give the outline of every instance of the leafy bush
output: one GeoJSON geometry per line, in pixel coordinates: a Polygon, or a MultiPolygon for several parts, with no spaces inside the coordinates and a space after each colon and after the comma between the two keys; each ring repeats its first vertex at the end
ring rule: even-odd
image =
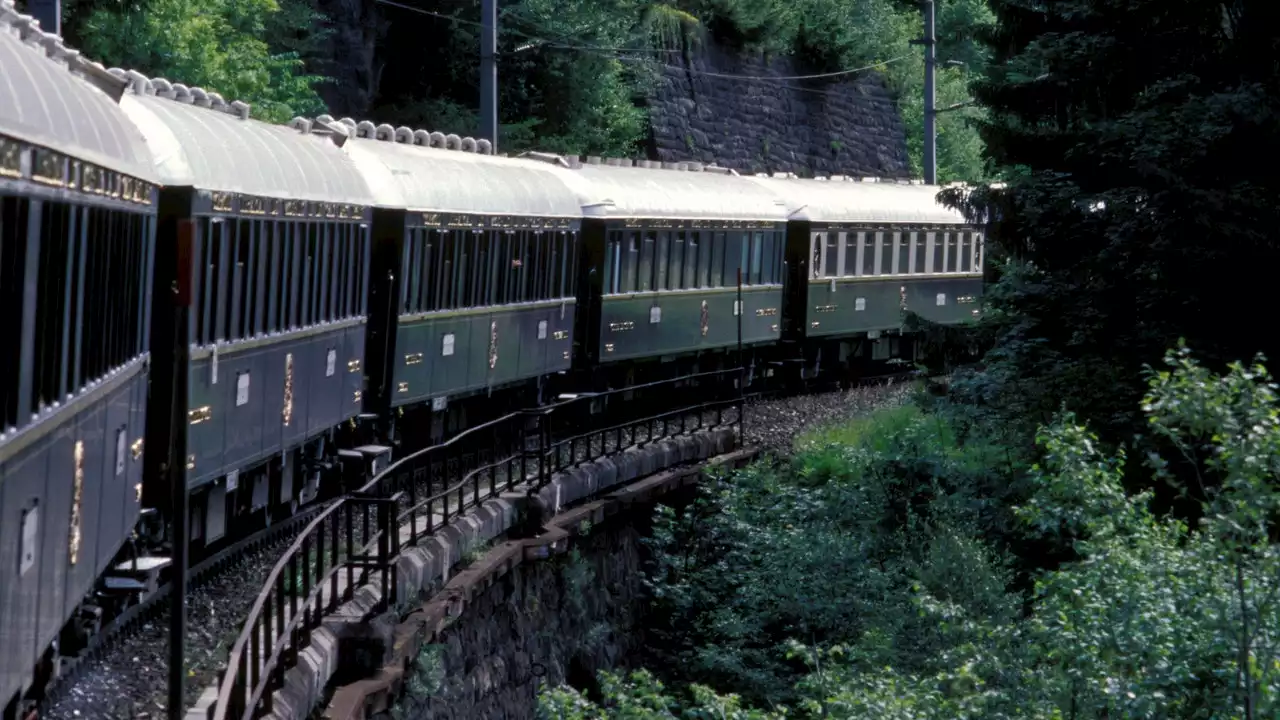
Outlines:
{"type": "Polygon", "coordinates": [[[1003,616],[1014,610],[1005,594],[1010,572],[996,552],[975,538],[985,529],[1002,525],[999,507],[985,496],[989,489],[1008,485],[992,473],[988,447],[957,445],[947,422],[904,407],[837,430],[803,437],[794,461],[778,469],[759,464],[719,482],[685,511],[661,510],[654,529],[651,577],[661,662],[711,686],[738,688],[753,701],[788,702],[796,698],[794,685],[806,666],[785,654],[789,639],[824,645],[849,642],[864,662],[926,669],[941,648],[916,607],[921,592],[960,607],[1003,616]]]}
{"type": "MultiPolygon", "coordinates": [[[[600,706],[565,691],[544,695],[543,708],[570,707],[577,713],[554,717],[632,718],[707,717],[707,701],[728,703],[736,717],[933,718],[1265,718],[1280,714],[1280,548],[1273,540],[1280,503],[1280,395],[1265,367],[1236,364],[1217,377],[1179,348],[1166,356],[1167,369],[1151,373],[1142,408],[1151,426],[1200,468],[1201,479],[1180,489],[1202,500],[1203,520],[1195,525],[1153,511],[1150,493],[1127,494],[1122,483],[1125,454],[1104,454],[1097,437],[1065,413],[1038,435],[1045,461],[1029,470],[1035,492],[1014,510],[1025,531],[1072,546],[1079,559],[1042,573],[1027,601],[1006,591],[1002,557],[976,535],[983,525],[970,503],[976,492],[942,490],[973,474],[974,451],[948,444],[944,423],[902,409],[863,423],[844,438],[843,465],[819,454],[832,452],[819,435],[786,477],[754,469],[717,488],[715,514],[697,506],[722,555],[680,541],[703,538],[669,515],[660,522],[658,598],[690,629],[672,655],[685,679],[737,690],[762,703],[785,697],[792,707],[754,713],[702,686],[671,695],[645,673],[607,686],[600,706]],[[942,480],[913,484],[883,469],[906,453],[922,457],[942,480]],[[931,489],[927,507],[905,502],[908,487],[931,489]],[[906,505],[910,513],[885,512],[906,505]]],[[[1168,472],[1168,457],[1147,457],[1157,477],[1179,485],[1168,472]]]]}
{"type": "Polygon", "coordinates": [[[145,0],[137,4],[108,3],[82,8],[88,12],[77,28],[85,54],[110,66],[116,65],[222,94],[229,101],[239,99],[252,105],[254,116],[270,122],[283,122],[296,115],[322,114],[325,108],[313,86],[322,79],[305,73],[300,52],[310,44],[298,40],[298,35],[311,35],[318,16],[303,4],[288,0],[283,5],[275,0],[145,0]],[[265,40],[268,36],[279,40],[283,47],[273,48],[265,40]]]}

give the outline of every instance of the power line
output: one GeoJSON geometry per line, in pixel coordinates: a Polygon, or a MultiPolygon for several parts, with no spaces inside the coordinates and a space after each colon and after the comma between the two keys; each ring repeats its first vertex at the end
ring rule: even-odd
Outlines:
{"type": "MultiPolygon", "coordinates": [[[[663,67],[702,76],[736,80],[778,82],[823,79],[860,73],[910,58],[912,55],[903,55],[879,62],[862,67],[815,74],[786,76],[742,75],[707,71],[664,63],[663,67]]],[[[677,51],[671,49],[653,48],[607,47],[592,45],[578,45],[554,42],[543,38],[507,28],[504,32],[540,43],[539,47],[553,49],[609,54],[624,60],[632,59],[618,56],[619,53],[673,53],[677,51]]],[[[391,0],[375,0],[376,2],[429,16],[479,27],[484,27],[482,23],[467,20],[407,5],[391,0]]]]}
{"type": "Polygon", "coordinates": [[[830,78],[859,73],[903,60],[912,56],[903,55],[862,67],[816,74],[785,76],[774,76],[740,75],[698,70],[681,66],[665,65],[667,67],[698,75],[728,79],[768,81],[794,81],[830,78]]]}

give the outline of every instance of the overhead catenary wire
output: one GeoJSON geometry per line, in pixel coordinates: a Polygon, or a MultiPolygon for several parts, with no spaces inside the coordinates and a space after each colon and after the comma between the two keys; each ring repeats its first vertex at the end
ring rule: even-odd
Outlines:
{"type": "MultiPolygon", "coordinates": [[[[749,75],[715,72],[662,63],[663,67],[702,76],[747,81],[780,82],[825,79],[856,74],[908,59],[912,56],[906,54],[860,67],[813,74],[782,76],[764,75],[749,75]]],[[[606,47],[593,45],[560,43],[516,30],[506,29],[505,33],[540,43],[538,47],[543,48],[617,55],[624,53],[646,53],[667,54],[680,52],[673,49],[657,48],[606,47]]],[[[484,27],[481,23],[415,7],[391,0],[374,0],[378,3],[437,18],[479,27],[484,27]]],[[[632,58],[618,57],[624,61],[632,58]]]]}

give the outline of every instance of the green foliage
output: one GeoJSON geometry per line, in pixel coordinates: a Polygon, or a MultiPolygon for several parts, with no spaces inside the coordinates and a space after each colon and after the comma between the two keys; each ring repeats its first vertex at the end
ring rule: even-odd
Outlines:
{"type": "Polygon", "coordinates": [[[649,672],[641,670],[626,677],[603,671],[599,677],[604,698],[603,704],[597,704],[589,700],[576,690],[569,687],[554,688],[543,692],[538,698],[538,716],[543,720],[598,720],[605,717],[632,720],[663,720],[681,717],[691,720],[778,720],[786,715],[763,712],[742,707],[741,699],[735,695],[720,695],[705,686],[695,685],[690,687],[691,701],[682,708],[679,701],[670,696],[661,682],[649,672]]]}
{"type": "Polygon", "coordinates": [[[803,665],[785,657],[788,640],[848,643],[859,660],[873,667],[887,663],[915,671],[931,670],[942,649],[941,638],[930,630],[935,619],[919,612],[924,600],[989,615],[1008,616],[1014,609],[1004,594],[1010,571],[990,546],[972,539],[984,531],[997,538],[1010,520],[993,499],[1011,485],[991,470],[990,448],[957,446],[948,423],[910,408],[885,412],[842,431],[805,436],[791,465],[776,469],[758,464],[723,482],[682,512],[661,510],[653,531],[654,566],[650,573],[657,622],[650,626],[662,649],[661,664],[679,668],[693,681],[737,689],[756,702],[793,702],[803,665]]]}
{"type": "Polygon", "coordinates": [[[1265,718],[1280,714],[1280,547],[1272,540],[1280,502],[1280,391],[1263,366],[1234,364],[1220,377],[1203,367],[1182,347],[1165,355],[1166,369],[1150,372],[1142,409],[1149,425],[1181,459],[1191,458],[1199,479],[1185,484],[1168,471],[1168,458],[1154,453],[1145,460],[1156,476],[1201,502],[1203,519],[1194,525],[1153,510],[1151,492],[1131,494],[1124,490],[1125,453],[1111,454],[1070,412],[1061,415],[1038,434],[1044,460],[1029,470],[1033,489],[1013,511],[1027,540],[1047,536],[1074,549],[1076,559],[1041,573],[1027,599],[1008,591],[1000,552],[978,538],[985,531],[972,472],[990,461],[985,448],[957,444],[947,423],[910,409],[894,410],[841,431],[809,435],[790,475],[753,467],[683,516],[669,513],[658,522],[656,592],[659,604],[676,609],[691,641],[660,665],[679,668],[678,680],[696,683],[671,692],[646,672],[625,681],[610,675],[598,705],[565,688],[543,694],[544,717],[582,718],[777,717],[870,719],[1033,718],[1265,718]],[[733,697],[709,689],[737,689],[770,711],[755,713],[733,697]],[[927,457],[932,480],[896,469],[927,457]],[[906,490],[929,488],[923,503],[906,490]],[[704,554],[709,534],[719,554],[704,554]]]}
{"type": "MultiPolygon", "coordinates": [[[[1247,308],[1270,306],[1270,277],[1280,260],[1274,229],[1280,224],[1277,178],[1259,167],[1256,159],[1280,153],[1280,97],[1270,90],[1280,84],[1280,67],[1253,59],[1274,56],[1274,34],[1267,30],[1270,4],[1253,0],[1207,3],[1196,0],[1105,0],[1097,2],[1032,3],[1027,0],[992,0],[996,22],[986,44],[993,56],[989,74],[972,89],[985,109],[980,128],[992,163],[1009,186],[976,194],[976,205],[998,208],[1000,216],[988,237],[994,253],[1009,259],[989,297],[988,319],[998,339],[984,375],[964,384],[964,400],[983,404],[1028,432],[1066,405],[1111,445],[1148,431],[1139,413],[1142,366],[1155,362],[1178,337],[1185,337],[1217,367],[1260,350],[1277,357],[1277,337],[1243,331],[1226,320],[1247,308]]],[[[1142,453],[1155,448],[1143,440],[1142,453]]]]}
{"type": "Polygon", "coordinates": [[[222,94],[228,101],[239,99],[252,105],[254,116],[270,122],[282,122],[297,114],[314,115],[325,111],[314,86],[321,78],[304,73],[302,54],[315,47],[319,40],[310,29],[319,18],[302,0],[145,0],[135,4],[107,2],[80,8],[85,14],[74,29],[84,53],[110,66],[121,66],[222,94]],[[279,44],[274,48],[265,38],[272,38],[279,44]]]}

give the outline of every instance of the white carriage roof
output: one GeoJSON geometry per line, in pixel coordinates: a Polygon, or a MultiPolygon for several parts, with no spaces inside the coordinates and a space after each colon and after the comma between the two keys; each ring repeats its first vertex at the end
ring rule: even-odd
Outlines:
{"type": "Polygon", "coordinates": [[[487,141],[382,125],[375,128],[367,122],[359,125],[347,147],[379,205],[417,211],[538,217],[581,218],[581,212],[576,196],[547,166],[533,161],[489,155],[487,141]]]}
{"type": "Polygon", "coordinates": [[[870,182],[839,178],[827,179],[806,179],[753,176],[749,180],[777,195],[785,201],[789,220],[839,224],[892,223],[909,224],[965,224],[964,215],[939,203],[936,195],[943,189],[939,186],[885,182],[870,182]]]}
{"type": "Polygon", "coordinates": [[[554,155],[531,154],[552,165],[578,197],[584,216],[597,218],[741,220],[759,222],[786,222],[785,208],[775,194],[722,168],[706,168],[696,163],[669,163],[664,167],[659,163],[641,161],[648,167],[600,164],[592,157],[585,164],[554,155]]]}
{"type": "Polygon", "coordinates": [[[114,69],[110,72],[129,79],[130,87],[120,104],[145,137],[162,184],[173,186],[191,186],[203,190],[240,193],[273,198],[370,205],[374,200],[348,153],[327,134],[315,134],[289,126],[270,124],[249,118],[249,106],[240,102],[226,103],[218,94],[114,69]]]}
{"type": "Polygon", "coordinates": [[[98,65],[81,58],[78,52],[65,47],[57,36],[41,31],[37,20],[16,11],[11,0],[0,0],[0,134],[62,153],[103,167],[147,180],[154,179],[143,137],[131,123],[107,90],[123,90],[123,85],[98,65]]]}

